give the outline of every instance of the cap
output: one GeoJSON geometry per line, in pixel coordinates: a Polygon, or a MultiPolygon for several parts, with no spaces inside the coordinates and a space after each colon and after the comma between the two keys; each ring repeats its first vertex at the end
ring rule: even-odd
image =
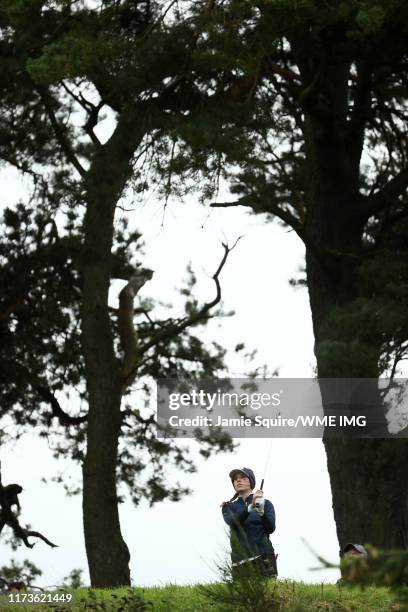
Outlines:
{"type": "Polygon", "coordinates": [[[251,489],[255,489],[255,477],[254,473],[251,469],[247,468],[243,467],[245,468],[237,468],[232,470],[229,474],[229,476],[232,482],[234,481],[235,476],[239,473],[243,474],[249,478],[251,489]]]}
{"type": "Polygon", "coordinates": [[[360,555],[365,556],[369,555],[368,554],[365,548],[361,544],[357,544],[350,543],[346,544],[343,550],[343,554],[344,554],[353,550],[357,551],[360,555]]]}

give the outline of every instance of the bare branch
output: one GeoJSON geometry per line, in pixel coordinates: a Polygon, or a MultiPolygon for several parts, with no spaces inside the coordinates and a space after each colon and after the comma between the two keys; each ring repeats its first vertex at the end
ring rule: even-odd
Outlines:
{"type": "Polygon", "coordinates": [[[71,144],[65,135],[63,127],[58,122],[52,103],[53,101],[51,96],[48,92],[41,88],[39,92],[41,96],[56,137],[68,161],[73,165],[83,179],[87,173],[85,169],[81,164],[76,156],[71,144]]]}
{"type": "Polygon", "coordinates": [[[87,414],[82,416],[74,417],[67,414],[62,408],[60,404],[55,396],[48,388],[43,385],[35,383],[31,383],[32,386],[37,392],[43,400],[50,404],[52,411],[52,416],[58,418],[60,424],[65,426],[68,425],[77,425],[86,422],[88,418],[87,414]]]}
{"type": "Polygon", "coordinates": [[[104,104],[103,100],[96,105],[92,103],[83,96],[82,93],[76,94],[62,81],[62,86],[69,96],[73,98],[81,107],[84,110],[88,113],[88,118],[86,122],[83,127],[86,132],[89,136],[94,145],[98,147],[102,146],[101,143],[92,129],[98,124],[98,116],[100,111],[104,104]]]}
{"type": "Polygon", "coordinates": [[[303,82],[300,74],[297,73],[289,68],[280,66],[275,62],[270,59],[271,58],[265,57],[267,65],[271,70],[272,72],[277,74],[289,81],[297,81],[301,83],[303,82]]]}
{"type": "Polygon", "coordinates": [[[129,385],[133,380],[136,374],[140,356],[139,353],[139,342],[137,332],[133,322],[134,310],[134,300],[138,292],[148,280],[152,279],[153,271],[145,269],[138,269],[132,276],[127,284],[121,291],[119,295],[119,299],[118,322],[121,345],[124,355],[122,369],[123,378],[125,383],[125,387],[129,385]]]}
{"type": "Polygon", "coordinates": [[[230,207],[245,206],[252,207],[252,205],[246,202],[244,199],[232,202],[214,202],[210,204],[211,207],[216,208],[225,208],[230,207]]]}
{"type": "Polygon", "coordinates": [[[215,272],[211,277],[215,284],[216,289],[216,293],[214,298],[203,305],[201,309],[191,316],[184,319],[180,322],[161,331],[153,335],[151,339],[140,348],[140,355],[144,354],[151,348],[164,341],[177,336],[188,328],[198,323],[207,319],[211,310],[221,301],[221,286],[219,280],[220,273],[224,267],[230,253],[235,247],[241,238],[240,236],[230,248],[225,242],[222,245],[224,249],[224,254],[215,272]]]}
{"type": "MultiPolygon", "coordinates": [[[[44,535],[37,531],[27,530],[25,530],[25,533],[26,537],[36,537],[42,540],[51,547],[54,548],[59,546],[53,543],[44,536],[44,535]]],[[[33,547],[33,545],[30,546],[33,547]]]]}
{"type": "Polygon", "coordinates": [[[20,511],[20,505],[18,495],[22,492],[23,488],[17,484],[11,484],[4,487],[1,483],[1,472],[0,475],[0,506],[1,510],[0,515],[0,534],[6,525],[10,527],[13,530],[15,537],[23,541],[26,547],[33,548],[34,544],[31,544],[28,539],[30,537],[37,537],[53,548],[58,546],[49,540],[39,532],[26,529],[21,526],[17,517],[12,509],[13,505],[17,506],[17,511],[20,511]]]}
{"type": "Polygon", "coordinates": [[[271,204],[264,204],[260,205],[248,196],[245,196],[236,202],[214,202],[210,204],[211,207],[216,208],[223,208],[241,206],[246,206],[258,213],[266,213],[275,215],[294,230],[305,243],[306,239],[303,225],[299,220],[288,211],[281,208],[277,205],[271,204]]]}
{"type": "Polygon", "coordinates": [[[77,425],[87,421],[87,414],[75,417],[68,415],[63,409],[55,396],[45,383],[39,378],[32,374],[30,370],[22,364],[14,360],[14,367],[21,371],[21,373],[35,392],[39,395],[42,400],[50,405],[52,410],[52,413],[49,418],[56,417],[61,425],[77,425]]]}

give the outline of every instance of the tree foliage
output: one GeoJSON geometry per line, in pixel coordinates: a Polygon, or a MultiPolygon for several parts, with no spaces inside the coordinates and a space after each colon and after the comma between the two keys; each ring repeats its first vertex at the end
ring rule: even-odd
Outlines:
{"type": "Polygon", "coordinates": [[[42,570],[29,560],[27,558],[21,562],[17,562],[13,558],[8,565],[4,565],[0,567],[0,580],[6,584],[6,586],[12,583],[23,581],[25,585],[32,585],[42,574],[42,570]]]}
{"type": "MultiPolygon", "coordinates": [[[[30,395],[39,395],[32,382],[48,383],[51,392],[61,391],[61,382],[49,378],[63,370],[64,350],[56,335],[66,321],[70,335],[76,303],[75,282],[80,288],[81,346],[86,390],[80,383],[81,360],[63,374],[77,379],[77,387],[88,399],[88,453],[84,472],[88,500],[114,496],[112,476],[107,491],[102,477],[115,461],[117,447],[113,444],[105,467],[97,447],[100,419],[106,419],[105,427],[116,431],[119,421],[107,418],[117,413],[123,394],[115,314],[109,311],[108,290],[113,278],[129,278],[130,242],[114,237],[115,211],[127,193],[136,202],[151,187],[164,196],[189,194],[198,184],[203,200],[216,199],[221,181],[227,181],[235,201],[212,203],[219,207],[244,206],[290,226],[305,244],[307,278],[316,344],[317,369],[320,376],[378,376],[384,372],[395,373],[399,362],[406,357],[408,331],[405,305],[407,232],[406,222],[408,173],[406,162],[407,5],[401,0],[345,0],[341,2],[322,0],[213,0],[169,3],[106,0],[93,4],[82,1],[2,0],[0,10],[2,78],[1,82],[0,157],[32,178],[37,211],[48,211],[43,222],[46,245],[36,246],[36,228],[30,230],[29,260],[41,270],[39,283],[52,289],[55,276],[38,262],[47,249],[69,243],[72,250],[56,260],[63,274],[69,313],[53,306],[51,322],[55,335],[50,344],[59,354],[54,366],[26,373],[17,368],[30,395]],[[112,132],[103,134],[104,112],[113,119],[112,132]],[[100,465],[98,487],[91,493],[90,481],[97,480],[95,466],[100,465]],[[58,217],[58,242],[49,219],[58,217]],[[124,276],[115,272],[116,258],[126,269],[124,276]],[[115,408],[108,411],[106,397],[115,408]]],[[[198,338],[190,337],[182,320],[154,322],[141,312],[140,333],[147,353],[137,374],[213,374],[221,366],[219,349],[210,355],[198,338]],[[162,341],[157,326],[182,331],[162,341]],[[192,366],[191,352],[199,354],[199,365],[192,366]]],[[[354,451],[331,444],[329,467],[333,483],[353,478],[354,451]]],[[[130,460],[125,446],[120,452],[123,478],[133,485],[139,466],[130,460]]],[[[154,423],[135,410],[132,415],[138,433],[154,423]]],[[[198,324],[192,312],[210,314],[190,301],[185,312],[198,324]]],[[[147,435],[151,450],[171,452],[147,435]]],[[[394,466],[391,449],[384,445],[384,463],[394,466]]],[[[190,469],[183,454],[175,452],[174,460],[190,469]]],[[[374,480],[361,471],[361,488],[374,480]]],[[[77,349],[79,338],[72,330],[72,352],[77,349]]],[[[164,495],[163,482],[159,484],[153,500],[164,495]]],[[[130,411],[122,406],[120,428],[130,411]]],[[[22,298],[14,275],[15,299],[22,298]]],[[[13,302],[6,298],[3,312],[7,313],[13,302]]],[[[373,445],[366,447],[367,458],[376,451],[373,445]]],[[[48,414],[43,396],[42,414],[48,414]]],[[[77,421],[75,432],[85,431],[77,421]]],[[[405,457],[399,446],[398,461],[405,457]]]]}
{"type": "Polygon", "coordinates": [[[291,227],[305,244],[308,255],[308,284],[311,289],[313,260],[326,277],[326,305],[312,306],[318,355],[318,368],[321,375],[375,376],[394,373],[406,357],[408,331],[406,315],[407,188],[408,176],[406,152],[407,48],[406,5],[402,2],[275,1],[214,3],[205,31],[197,43],[196,56],[212,68],[211,78],[202,84],[202,110],[191,111],[190,119],[172,131],[173,155],[171,164],[174,174],[181,174],[187,189],[204,184],[203,198],[212,198],[214,207],[242,206],[291,227]],[[230,187],[232,199],[225,202],[216,201],[220,179],[230,187]],[[220,107],[213,103],[227,92],[226,101],[220,107]]]}

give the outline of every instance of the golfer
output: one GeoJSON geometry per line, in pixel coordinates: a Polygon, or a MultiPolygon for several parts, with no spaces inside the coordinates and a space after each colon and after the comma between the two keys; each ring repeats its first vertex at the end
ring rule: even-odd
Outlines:
{"type": "Polygon", "coordinates": [[[255,486],[255,476],[253,471],[248,468],[233,469],[229,474],[235,491],[233,498],[228,502],[221,503],[224,520],[230,528],[232,575],[234,579],[255,574],[265,578],[277,576],[277,569],[275,553],[269,535],[275,531],[275,512],[272,503],[263,497],[263,491],[259,489],[252,493],[255,486]]]}

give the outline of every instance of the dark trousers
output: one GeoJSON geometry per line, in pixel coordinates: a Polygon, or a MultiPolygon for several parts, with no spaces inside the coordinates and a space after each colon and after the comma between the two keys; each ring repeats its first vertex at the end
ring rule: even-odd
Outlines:
{"type": "Polygon", "coordinates": [[[239,580],[257,578],[267,579],[268,578],[276,578],[278,574],[277,567],[276,556],[274,553],[272,557],[264,555],[253,560],[232,567],[232,576],[233,580],[239,580]]]}

